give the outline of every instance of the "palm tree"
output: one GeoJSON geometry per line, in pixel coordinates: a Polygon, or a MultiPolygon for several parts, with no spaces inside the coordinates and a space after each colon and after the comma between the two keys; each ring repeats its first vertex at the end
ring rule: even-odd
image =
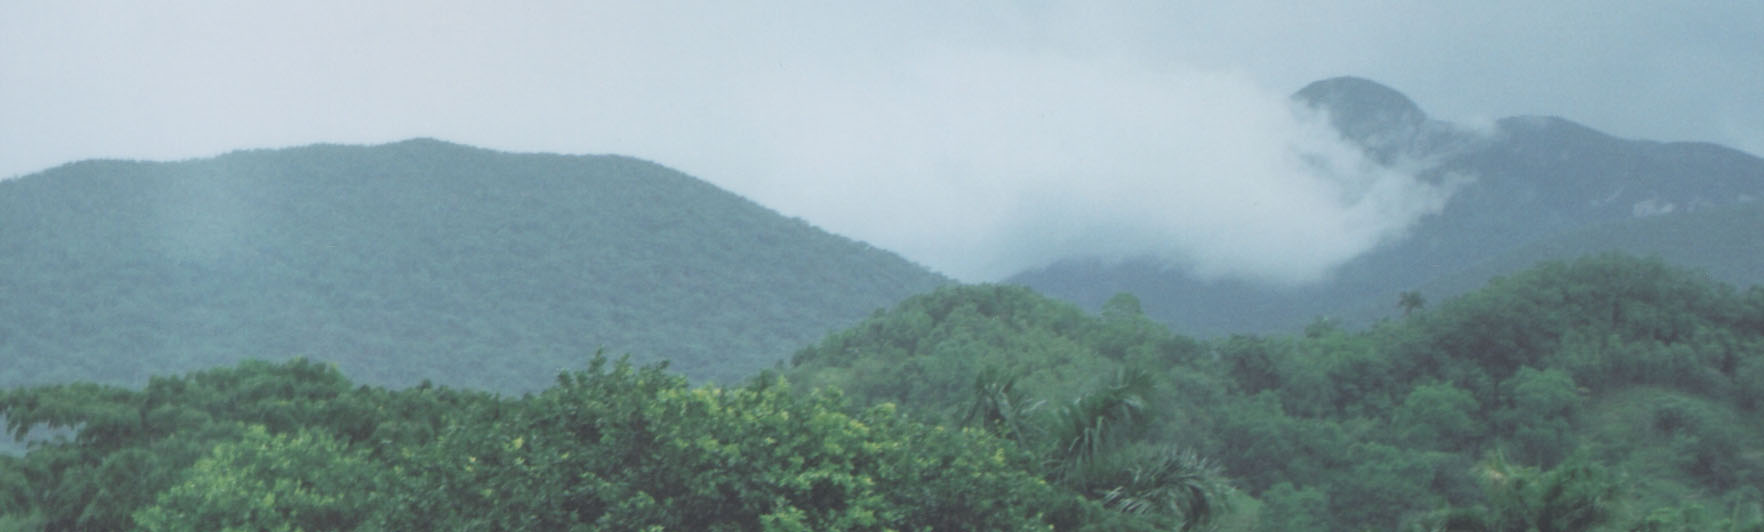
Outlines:
{"type": "Polygon", "coordinates": [[[1012,440],[1025,448],[1029,448],[1028,433],[1032,428],[1028,421],[1031,414],[1041,406],[1042,401],[1029,401],[1015,390],[1016,377],[1005,374],[996,368],[989,367],[977,375],[974,385],[974,400],[960,424],[966,426],[977,423],[980,428],[1000,437],[1012,440]]]}
{"type": "Polygon", "coordinates": [[[1193,453],[1172,448],[1129,445],[1146,426],[1148,397],[1154,385],[1149,373],[1136,369],[1123,369],[1103,388],[1085,395],[1062,408],[1050,433],[1056,443],[1049,458],[1049,470],[1054,479],[1121,512],[1165,519],[1178,524],[1185,531],[1204,526],[1228,509],[1226,498],[1229,488],[1218,468],[1193,453]]]}
{"type": "Polygon", "coordinates": [[[1403,309],[1405,318],[1410,315],[1415,311],[1419,310],[1426,305],[1426,299],[1417,291],[1404,291],[1399,296],[1399,300],[1397,306],[1403,309]]]}
{"type": "Polygon", "coordinates": [[[1055,411],[1045,427],[1035,427],[1030,416],[1044,403],[1028,401],[1014,388],[1016,380],[991,367],[978,374],[974,387],[975,398],[960,424],[964,426],[976,425],[996,435],[1016,441],[1025,448],[1043,453],[1046,478],[1120,511],[1170,523],[1185,531],[1202,527],[1229,509],[1225,499],[1230,489],[1217,467],[1194,454],[1167,447],[1131,445],[1145,428],[1148,417],[1147,409],[1154,382],[1149,373],[1136,369],[1123,369],[1102,387],[1086,394],[1055,411]]]}
{"type": "Polygon", "coordinates": [[[1101,499],[1104,504],[1126,513],[1163,515],[1172,518],[1181,524],[1180,530],[1186,531],[1205,526],[1230,509],[1227,504],[1230,488],[1223,480],[1223,475],[1217,466],[1191,452],[1165,447],[1138,465],[1127,469],[1124,476],[1115,486],[1104,493],[1101,499]]]}
{"type": "Polygon", "coordinates": [[[1081,481],[1083,476],[1090,473],[1093,466],[1108,453],[1119,449],[1126,440],[1143,427],[1146,398],[1153,386],[1149,373],[1136,369],[1123,369],[1117,373],[1112,381],[1101,389],[1084,395],[1060,409],[1050,433],[1055,444],[1050,461],[1050,468],[1058,478],[1069,481],[1081,481]]]}

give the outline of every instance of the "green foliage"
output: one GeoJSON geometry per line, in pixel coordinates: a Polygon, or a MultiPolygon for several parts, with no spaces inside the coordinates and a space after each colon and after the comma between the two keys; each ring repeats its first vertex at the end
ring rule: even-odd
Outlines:
{"type": "Polygon", "coordinates": [[[355,385],[329,364],[248,362],[177,377],[155,377],[139,390],[87,383],[14,389],[0,393],[0,413],[15,438],[43,429],[69,436],[38,440],[23,457],[0,457],[0,530],[266,529],[1101,530],[1237,529],[1290,530],[1757,530],[1756,485],[1764,481],[1756,370],[1764,362],[1764,290],[1738,292],[1647,260],[1605,256],[1541,267],[1402,320],[1359,331],[1326,325],[1289,337],[1238,336],[1207,343],[1183,338],[1145,319],[1130,296],[1117,297],[1100,317],[1007,285],[951,287],[913,298],[798,353],[791,368],[762,374],[741,387],[691,387],[683,376],[595,356],[586,371],[563,373],[549,389],[515,398],[421,386],[399,390],[355,385]]]}
{"type": "Polygon", "coordinates": [[[1097,463],[1110,452],[1123,446],[1125,442],[1136,438],[1145,427],[1147,399],[1152,387],[1150,376],[1142,371],[1123,370],[1102,388],[1086,394],[1059,409],[1048,431],[1052,447],[1050,458],[1055,476],[1069,483],[1081,485],[1087,483],[1088,477],[1097,473],[1097,463]]]}
{"type": "Polygon", "coordinates": [[[1270,532],[1293,532],[1326,531],[1331,529],[1327,526],[1330,518],[1328,494],[1314,487],[1296,488],[1290,483],[1283,482],[1273,486],[1263,493],[1261,498],[1264,504],[1261,510],[1258,529],[1270,532]]]}
{"type": "Polygon", "coordinates": [[[19,458],[8,456],[0,456],[0,516],[7,515],[18,515],[31,510],[31,486],[25,463],[19,458]]]}
{"type": "Polygon", "coordinates": [[[1618,480],[1602,467],[1589,461],[1582,455],[1576,455],[1555,468],[1543,471],[1511,464],[1497,452],[1481,464],[1478,472],[1488,496],[1486,506],[1460,510],[1442,510],[1421,520],[1423,529],[1438,530],[1502,532],[1511,531],[1562,532],[1593,530],[1617,520],[1622,489],[1618,480]]]}
{"type": "MultiPolygon", "coordinates": [[[[1485,372],[1502,379],[1524,366],[1585,366],[1554,356],[1567,340],[1590,338],[1605,339],[1604,346],[1672,344],[1694,340],[1699,329],[1732,326],[1733,294],[1695,275],[1670,268],[1657,260],[1639,260],[1615,254],[1587,257],[1572,263],[1547,263],[1519,275],[1494,281],[1489,288],[1453,301],[1427,322],[1435,347],[1453,358],[1479,360],[1485,372]]],[[[1628,381],[1654,377],[1647,361],[1634,361],[1627,367],[1610,368],[1587,379],[1628,381]]]]}
{"type": "Polygon", "coordinates": [[[401,466],[409,472],[382,524],[386,529],[599,529],[734,530],[781,529],[830,530],[1030,530],[1073,525],[1087,511],[1079,500],[1035,478],[1027,455],[982,433],[924,426],[902,418],[885,405],[848,416],[838,395],[794,396],[783,382],[760,381],[737,389],[688,388],[683,380],[654,368],[634,369],[622,362],[608,369],[598,360],[588,371],[565,375],[555,388],[485,413],[447,433],[401,466]]]}
{"type": "Polygon", "coordinates": [[[1452,468],[1460,463],[1451,456],[1439,453],[1420,452],[1378,443],[1361,443],[1348,447],[1347,465],[1344,470],[1324,477],[1328,487],[1331,518],[1337,529],[1351,528],[1396,529],[1405,519],[1449,503],[1447,495],[1460,489],[1455,484],[1463,481],[1452,468]]]}
{"type": "Polygon", "coordinates": [[[1446,451],[1459,450],[1471,447],[1486,431],[1478,415],[1480,406],[1470,393],[1447,383],[1417,385],[1408,395],[1396,411],[1392,424],[1397,431],[1399,440],[1415,448],[1446,451]]]}
{"type": "Polygon", "coordinates": [[[1273,393],[1264,393],[1245,400],[1233,402],[1219,416],[1212,430],[1219,442],[1216,448],[1227,473],[1253,494],[1257,494],[1275,484],[1283,482],[1296,483],[1320,479],[1324,472],[1348,464],[1345,449],[1352,437],[1341,425],[1322,420],[1294,418],[1284,413],[1273,393]]]}
{"type": "Polygon", "coordinates": [[[1114,478],[1088,480],[1091,485],[1110,486],[1098,500],[1111,508],[1124,513],[1162,518],[1166,527],[1173,525],[1183,531],[1203,529],[1231,510],[1229,503],[1232,490],[1216,466],[1191,452],[1162,447],[1149,456],[1143,454],[1129,458],[1131,465],[1116,471],[1114,478]]]}
{"type": "Polygon", "coordinates": [[[808,388],[831,387],[840,389],[862,406],[892,401],[923,420],[954,424],[963,418],[972,399],[973,382],[988,370],[1014,376],[1013,388],[1024,395],[1053,401],[1076,396],[1080,391],[1072,383],[1088,383],[1123,366],[1129,360],[1166,367],[1174,361],[1197,358],[1201,346],[1179,338],[1124,309],[1109,320],[1086,316],[1074,306],[1046,299],[1022,287],[994,285],[948,287],[908,299],[895,307],[795,354],[789,376],[808,388]]]}
{"type": "Polygon", "coordinates": [[[136,526],[149,531],[219,530],[352,530],[362,525],[376,508],[383,471],[363,453],[324,433],[301,430],[294,434],[269,435],[262,426],[251,426],[236,440],[218,444],[210,455],[198,461],[185,472],[183,480],[160,493],[154,504],[133,513],[136,526]]]}
{"type": "MultiPolygon", "coordinates": [[[[1746,378],[1761,358],[1757,289],[1741,294],[1654,261],[1605,254],[1569,263],[1546,264],[1404,320],[1354,333],[1323,325],[1296,337],[1235,337],[1215,342],[1219,370],[1232,386],[1221,411],[1200,429],[1215,438],[1207,452],[1224,462],[1227,474],[1264,501],[1264,523],[1277,522],[1287,499],[1298,497],[1298,486],[1312,486],[1327,493],[1326,511],[1310,513],[1328,529],[1393,528],[1447,505],[1461,510],[1433,516],[1486,524],[1463,516],[1498,506],[1491,491],[1477,489],[1466,457],[1498,453],[1520,465],[1561,473],[1534,473],[1541,485],[1596,469],[1602,477],[1630,476],[1635,495],[1607,501],[1605,523],[1632,522],[1673,497],[1703,500],[1758,482],[1761,429],[1737,414],[1756,407],[1758,384],[1746,378]],[[1639,389],[1661,390],[1646,401],[1621,399],[1639,389]],[[1584,448],[1578,470],[1563,460],[1584,448]]],[[[1568,492],[1524,494],[1531,506],[1568,496],[1568,492]]]]}
{"type": "Polygon", "coordinates": [[[1757,459],[1747,459],[1747,455],[1757,452],[1747,447],[1739,427],[1740,420],[1723,415],[1706,402],[1685,398],[1672,398],[1655,404],[1651,409],[1653,437],[1666,441],[1671,463],[1681,471],[1710,486],[1723,490],[1743,485],[1753,485],[1763,479],[1757,459]]]}
{"type": "MultiPolygon", "coordinates": [[[[272,456],[297,457],[314,450],[336,449],[325,437],[379,456],[422,440],[423,428],[444,425],[443,418],[464,405],[488,400],[486,395],[422,388],[393,392],[371,388],[354,388],[333,366],[298,360],[278,364],[250,361],[233,368],[219,368],[180,377],[155,377],[140,391],[84,383],[9,390],[0,396],[0,409],[15,436],[39,426],[78,428],[77,436],[70,440],[39,442],[10,471],[21,472],[33,488],[29,503],[48,530],[118,530],[135,528],[134,513],[155,503],[161,494],[177,485],[191,496],[233,492],[232,468],[254,467],[255,479],[276,478],[287,466],[251,461],[272,456]],[[184,472],[203,459],[210,460],[209,475],[189,479],[184,472]],[[260,429],[267,435],[258,445],[241,442],[260,429]],[[260,449],[270,446],[281,456],[260,449]]],[[[196,511],[187,496],[165,511],[196,511]]]]}
{"type": "Polygon", "coordinates": [[[1764,532],[1764,503],[1760,502],[1758,489],[1743,490],[1743,496],[1733,498],[1731,503],[1710,508],[1698,503],[1688,503],[1675,507],[1660,507],[1649,513],[1629,529],[1634,532],[1764,532]],[[1728,506],[1723,512],[1721,506],[1728,506]]]}
{"type": "Polygon", "coordinates": [[[251,363],[179,377],[155,378],[145,391],[75,385],[9,391],[1,410],[16,427],[51,422],[83,427],[75,440],[36,444],[25,457],[0,459],[0,501],[12,524],[49,530],[459,530],[463,529],[874,530],[1148,530],[1162,521],[1120,514],[1043,479],[1035,455],[983,432],[923,425],[882,404],[853,414],[838,393],[795,394],[784,380],[763,377],[741,388],[694,387],[658,366],[637,368],[596,357],[587,371],[562,374],[555,387],[513,400],[424,387],[396,391],[352,386],[328,366],[299,361],[282,364],[251,363]]]}
{"type": "Polygon", "coordinates": [[[965,426],[975,425],[982,430],[1015,442],[1026,447],[1034,429],[1030,417],[1044,403],[1026,397],[1015,388],[1016,378],[1006,376],[996,368],[988,368],[975,378],[973,403],[958,425],[965,426]]]}
{"type": "Polygon", "coordinates": [[[985,372],[976,383],[976,400],[969,419],[979,419],[989,432],[1042,452],[1043,473],[1053,481],[1085,495],[1121,513],[1153,519],[1162,528],[1174,526],[1186,531],[1206,526],[1228,511],[1232,490],[1215,465],[1193,453],[1168,446],[1146,445],[1141,439],[1148,424],[1147,400],[1155,385],[1147,372],[1124,368],[1101,388],[1092,390],[1058,409],[1053,416],[1038,426],[1027,420],[1031,408],[1020,408],[1025,400],[1012,396],[1011,380],[1000,380],[994,371],[985,372]]]}
{"type": "Polygon", "coordinates": [[[1764,409],[1764,357],[1753,356],[1738,363],[1733,380],[1735,384],[1735,395],[1736,403],[1748,410],[1753,411],[1764,409]]]}
{"type": "Polygon", "coordinates": [[[1038,454],[1046,479],[1125,513],[1184,528],[1204,525],[1223,513],[1231,489],[1213,465],[1177,448],[1198,443],[1197,434],[1172,433],[1179,421],[1207,415],[1200,409],[1224,392],[1216,377],[1184,369],[1205,360],[1205,345],[1173,334],[1144,318],[1133,295],[1116,295],[1101,317],[1087,316],[1068,304],[1053,302],[1021,287],[984,285],[945,288],[907,301],[795,355],[790,373],[811,388],[839,388],[861,405],[896,404],[915,418],[956,426],[974,426],[1038,454]],[[1112,376],[1087,389],[1073,385],[1098,382],[1100,376],[1112,376]]]}
{"type": "Polygon", "coordinates": [[[1527,367],[1500,384],[1506,407],[1495,414],[1501,433],[1509,435],[1511,454],[1527,463],[1551,465],[1556,463],[1578,446],[1574,439],[1574,420],[1584,400],[1572,377],[1565,372],[1553,369],[1540,371],[1527,367]]]}
{"type": "Polygon", "coordinates": [[[1243,336],[1233,336],[1218,347],[1218,354],[1235,390],[1244,395],[1254,395],[1265,390],[1281,388],[1294,371],[1289,360],[1292,356],[1287,348],[1272,340],[1243,336]]]}

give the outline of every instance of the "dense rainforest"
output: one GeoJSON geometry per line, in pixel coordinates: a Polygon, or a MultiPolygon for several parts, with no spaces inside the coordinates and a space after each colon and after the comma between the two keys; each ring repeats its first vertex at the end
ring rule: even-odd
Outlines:
{"type": "Polygon", "coordinates": [[[329,363],[248,361],[124,386],[87,382],[19,387],[0,394],[0,409],[13,436],[41,435],[24,454],[0,458],[0,530],[1489,530],[1764,530],[1764,417],[1764,288],[1738,289],[1656,260],[1609,254],[1539,265],[1457,298],[1431,303],[1414,293],[1390,296],[1405,315],[1352,331],[1321,318],[1299,333],[1195,340],[1146,318],[1133,295],[1116,295],[1097,315],[1012,285],[949,286],[914,297],[798,352],[789,363],[735,385],[693,385],[663,365],[637,366],[595,354],[542,390],[515,396],[425,384],[401,388],[356,384],[329,363]]]}

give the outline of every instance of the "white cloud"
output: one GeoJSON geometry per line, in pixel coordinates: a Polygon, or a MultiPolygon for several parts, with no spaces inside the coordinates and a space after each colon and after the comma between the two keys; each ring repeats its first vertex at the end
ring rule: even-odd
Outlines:
{"type": "Polygon", "coordinates": [[[817,85],[807,93],[766,86],[755,99],[763,117],[737,137],[737,145],[752,145],[746,171],[766,175],[775,186],[746,191],[762,201],[840,232],[876,243],[965,280],[994,280],[1071,255],[1119,259],[1149,254],[1188,266],[1201,275],[1287,283],[1317,281],[1333,267],[1399,234],[1420,216],[1441,208],[1447,191],[1370,162],[1330,131],[1320,115],[1296,107],[1284,95],[1237,75],[1167,65],[1155,70],[1131,63],[988,51],[945,50],[902,71],[817,85]]]}

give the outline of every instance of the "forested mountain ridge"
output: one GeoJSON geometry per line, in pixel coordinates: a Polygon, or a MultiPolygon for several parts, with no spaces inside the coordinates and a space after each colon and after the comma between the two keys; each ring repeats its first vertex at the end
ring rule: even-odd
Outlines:
{"type": "Polygon", "coordinates": [[[900,299],[945,283],[945,279],[890,253],[816,229],[671,169],[628,157],[500,153],[426,139],[376,146],[325,146],[237,152],[209,159],[164,163],[86,160],[0,184],[0,385],[86,380],[139,384],[150,374],[203,368],[251,357],[273,359],[303,356],[336,362],[358,380],[379,384],[411,384],[422,380],[510,391],[537,389],[559,369],[577,367],[598,349],[631,353],[642,361],[666,360],[692,378],[734,380],[771,365],[798,347],[900,299]]]}
{"type": "MultiPolygon", "coordinates": [[[[1754,203],[1764,197],[1764,158],[1708,143],[1669,143],[1620,139],[1557,117],[1511,117],[1479,130],[1432,119],[1414,102],[1396,90],[1365,79],[1346,77],[1317,81],[1294,94],[1295,101],[1329,112],[1332,126],[1379,162],[1421,169],[1417,177],[1430,182],[1462,181],[1440,214],[1424,217],[1400,240],[1389,242],[1339,267],[1331,279],[1314,286],[1276,289],[1234,280],[1202,281],[1188,275],[1179,266],[1146,259],[1114,264],[1078,257],[1013,276],[1012,281],[1096,310],[1113,293],[1130,292],[1140,296],[1149,315],[1184,332],[1207,335],[1294,330],[1320,315],[1362,324],[1395,314],[1398,293],[1432,287],[1429,296],[1439,299],[1480,285],[1494,275],[1509,273],[1546,259],[1568,259],[1576,255],[1505,256],[1536,242],[1566,237],[1602,224],[1673,225],[1678,217],[1754,203]],[[1446,277],[1463,277],[1462,282],[1434,283],[1446,277]],[[1485,259],[1498,259],[1498,263],[1474,267],[1485,259]]],[[[1706,250],[1751,247],[1764,229],[1753,217],[1735,217],[1746,225],[1730,231],[1672,234],[1673,244],[1636,239],[1664,232],[1645,229],[1630,239],[1605,239],[1601,251],[1660,252],[1667,261],[1693,263],[1720,272],[1750,272],[1724,281],[1746,284],[1764,282],[1764,256],[1730,253],[1717,264],[1706,262],[1716,254],[1696,251],[1680,257],[1678,249],[1706,250]]]]}

